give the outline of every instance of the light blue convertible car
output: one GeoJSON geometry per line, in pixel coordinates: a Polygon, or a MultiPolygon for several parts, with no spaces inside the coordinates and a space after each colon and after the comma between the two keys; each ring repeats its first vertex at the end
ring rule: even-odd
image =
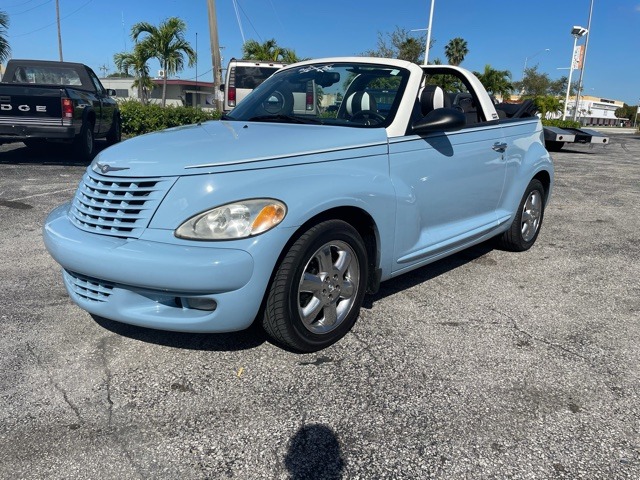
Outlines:
{"type": "Polygon", "coordinates": [[[43,231],[47,249],[63,269],[64,282],[73,301],[93,315],[150,328],[189,332],[224,332],[244,329],[257,320],[276,343],[296,351],[316,351],[338,341],[355,324],[365,293],[374,292],[382,282],[493,237],[506,249],[524,252],[536,242],[553,183],[553,164],[544,146],[539,118],[513,113],[518,108],[496,106],[476,77],[461,68],[448,66],[419,66],[405,61],[368,58],[335,58],[294,64],[275,73],[221,120],[137,137],[102,151],[89,166],[72,201],[50,212],[43,231]]]}

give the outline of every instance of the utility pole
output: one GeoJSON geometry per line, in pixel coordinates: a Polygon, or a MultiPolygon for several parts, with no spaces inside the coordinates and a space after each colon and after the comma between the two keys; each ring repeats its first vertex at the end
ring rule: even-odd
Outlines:
{"type": "Polygon", "coordinates": [[[209,21],[210,37],[212,60],[214,87],[214,95],[216,99],[216,107],[218,111],[223,111],[220,86],[222,83],[221,75],[222,69],[221,62],[216,13],[215,0],[207,0],[208,6],[208,17],[209,21]]]}
{"type": "Polygon", "coordinates": [[[57,22],[58,38],[59,54],[60,60],[62,63],[63,59],[62,43],[61,34],[60,22],[59,5],[59,0],[56,0],[56,14],[57,22]]]}

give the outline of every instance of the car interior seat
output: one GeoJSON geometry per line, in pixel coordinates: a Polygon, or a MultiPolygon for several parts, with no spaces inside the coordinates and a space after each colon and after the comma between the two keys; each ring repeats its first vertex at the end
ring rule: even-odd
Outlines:
{"type": "Polygon", "coordinates": [[[450,107],[450,102],[449,95],[445,94],[444,90],[440,87],[436,85],[426,85],[420,94],[420,107],[422,116],[425,116],[433,110],[440,108],[450,107]]]}
{"type": "Polygon", "coordinates": [[[376,101],[373,95],[365,91],[357,91],[352,94],[346,99],[345,108],[347,115],[351,118],[359,114],[363,117],[367,114],[364,113],[360,114],[362,112],[378,113],[376,101]]]}

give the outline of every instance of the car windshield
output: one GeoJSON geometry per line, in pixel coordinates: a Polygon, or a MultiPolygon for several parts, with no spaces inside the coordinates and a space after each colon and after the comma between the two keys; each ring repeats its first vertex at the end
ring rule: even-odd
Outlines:
{"type": "Polygon", "coordinates": [[[391,124],[409,77],[409,71],[398,67],[365,63],[317,63],[297,66],[280,71],[272,76],[249,94],[232,112],[225,116],[226,120],[271,122],[325,124],[352,127],[385,127],[391,124]]]}

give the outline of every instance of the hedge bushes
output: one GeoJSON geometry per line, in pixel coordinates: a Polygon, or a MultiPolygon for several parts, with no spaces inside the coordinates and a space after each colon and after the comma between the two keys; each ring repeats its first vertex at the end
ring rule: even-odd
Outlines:
{"type": "Polygon", "coordinates": [[[220,118],[220,112],[209,112],[191,107],[175,106],[162,107],[156,104],[145,105],[135,100],[130,100],[119,103],[122,122],[122,133],[129,136],[134,136],[155,131],[178,126],[191,124],[220,118]]]}
{"type": "Polygon", "coordinates": [[[570,120],[552,119],[548,120],[543,118],[542,122],[543,126],[555,127],[562,128],[580,128],[581,126],[580,122],[570,120]]]}

